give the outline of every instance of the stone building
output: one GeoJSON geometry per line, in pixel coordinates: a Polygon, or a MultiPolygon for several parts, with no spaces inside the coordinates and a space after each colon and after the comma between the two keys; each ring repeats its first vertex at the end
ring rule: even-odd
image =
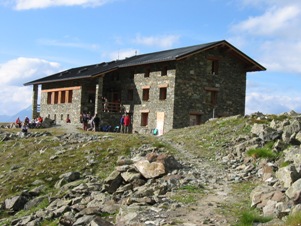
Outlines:
{"type": "Polygon", "coordinates": [[[133,132],[144,133],[149,133],[155,129],[161,134],[175,128],[181,128],[200,124],[211,118],[241,114],[244,115],[245,111],[246,76],[247,72],[262,71],[266,70],[264,67],[226,41],[222,40],[215,42],[163,51],[133,56],[125,59],[74,68],[64,71],[24,84],[25,85],[33,85],[33,117],[39,115],[55,119],[58,124],[65,123],[66,118],[70,118],[71,123],[79,123],[80,114],[85,112],[93,114],[98,113],[101,118],[102,122],[114,126],[118,125],[123,106],[131,116],[133,132]],[[103,97],[107,98],[108,111],[104,111],[103,97]],[[40,105],[38,102],[39,86],[41,86],[41,92],[40,105]]]}

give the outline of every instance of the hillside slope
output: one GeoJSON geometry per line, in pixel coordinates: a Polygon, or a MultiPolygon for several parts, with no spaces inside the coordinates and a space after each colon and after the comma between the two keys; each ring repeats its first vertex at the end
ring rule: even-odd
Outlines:
{"type": "MultiPolygon", "coordinates": [[[[253,225],[242,223],[241,218],[245,212],[255,215],[268,215],[275,219],[269,225],[280,225],[287,220],[283,217],[293,212],[298,204],[299,197],[295,197],[298,190],[292,192],[294,197],[285,194],[292,186],[294,182],[298,182],[300,176],[294,176],[287,187],[283,187],[284,182],[281,176],[275,177],[276,173],[282,169],[281,163],[285,163],[285,167],[291,166],[297,173],[299,161],[289,160],[288,149],[292,147],[300,148],[300,115],[292,113],[277,116],[257,114],[247,117],[237,116],[213,120],[201,125],[172,131],[160,137],[150,135],[82,132],[81,130],[59,127],[47,129],[31,130],[29,135],[23,136],[18,130],[0,129],[0,202],[2,206],[0,210],[0,225],[85,225],[84,220],[96,222],[106,221],[107,225],[253,225]],[[137,170],[137,163],[153,162],[159,165],[163,158],[165,162],[165,173],[150,176],[142,171],[137,170]],[[263,157],[258,154],[248,154],[249,150],[260,150],[264,147],[276,155],[263,157]],[[262,184],[266,189],[252,197],[253,188],[259,189],[262,184]],[[66,174],[78,176],[69,181],[64,180],[66,174]],[[16,200],[23,200],[24,204],[16,208],[16,200]],[[33,200],[37,201],[33,206],[28,205],[33,200]],[[133,181],[125,179],[131,176],[133,181]],[[273,205],[267,199],[274,200],[273,205]],[[65,203],[59,206],[58,202],[65,203]]],[[[149,169],[148,173],[157,173],[157,169],[149,169]]],[[[270,219],[253,220],[263,222],[270,219]]]]}

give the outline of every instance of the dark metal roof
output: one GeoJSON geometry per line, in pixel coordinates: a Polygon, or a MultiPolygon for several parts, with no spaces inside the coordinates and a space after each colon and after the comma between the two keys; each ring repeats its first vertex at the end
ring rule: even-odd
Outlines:
{"type": "Polygon", "coordinates": [[[26,83],[24,85],[42,84],[45,83],[86,78],[92,77],[106,73],[116,69],[121,68],[133,66],[153,63],[157,63],[167,61],[172,61],[184,58],[188,56],[214,47],[220,46],[226,47],[235,53],[236,56],[246,63],[249,67],[248,71],[257,71],[266,70],[265,68],[252,59],[230,44],[227,41],[223,40],[221,41],[213,42],[204,44],[186,47],[151,53],[138,55],[127,58],[126,59],[107,62],[74,68],[54,74],[49,76],[26,83]]]}

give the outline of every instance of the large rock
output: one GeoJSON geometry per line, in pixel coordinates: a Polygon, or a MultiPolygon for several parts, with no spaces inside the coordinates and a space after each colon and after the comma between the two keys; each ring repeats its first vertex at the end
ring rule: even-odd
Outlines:
{"type": "Polygon", "coordinates": [[[256,135],[264,141],[266,142],[270,141],[275,140],[280,137],[280,133],[277,130],[267,126],[268,125],[260,124],[254,124],[251,130],[251,134],[252,133],[256,135]]]}
{"type": "Polygon", "coordinates": [[[123,182],[123,179],[120,172],[116,170],[115,169],[105,180],[105,185],[104,189],[111,194],[115,192],[120,186],[123,182]]]}
{"type": "Polygon", "coordinates": [[[301,179],[299,179],[293,183],[286,191],[285,194],[291,199],[295,201],[299,200],[300,199],[301,189],[301,179]]]}
{"type": "Polygon", "coordinates": [[[163,163],[159,162],[153,162],[151,163],[147,160],[143,160],[136,162],[134,165],[136,168],[146,179],[155,178],[163,175],[166,174],[166,171],[163,163]]]}
{"type": "Polygon", "coordinates": [[[285,158],[284,156],[284,161],[288,162],[292,162],[293,163],[295,167],[297,172],[300,174],[301,172],[301,148],[298,146],[292,146],[285,150],[284,149],[285,158]]]}
{"type": "Polygon", "coordinates": [[[21,196],[16,196],[9,199],[6,199],[4,203],[4,208],[8,210],[18,211],[24,208],[24,206],[27,202],[28,200],[25,196],[19,195],[21,196]]]}
{"type": "Polygon", "coordinates": [[[280,182],[282,182],[284,188],[289,188],[293,182],[294,182],[298,179],[301,178],[301,176],[296,170],[295,166],[293,165],[288,165],[290,166],[283,167],[279,169],[276,173],[276,177],[278,178],[280,182]]]}

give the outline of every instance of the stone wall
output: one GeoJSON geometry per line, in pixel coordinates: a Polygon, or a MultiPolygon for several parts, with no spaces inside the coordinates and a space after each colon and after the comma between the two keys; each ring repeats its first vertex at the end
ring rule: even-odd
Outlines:
{"type": "Polygon", "coordinates": [[[173,128],[181,128],[189,126],[189,115],[192,113],[199,114],[201,118],[201,122],[204,122],[213,117],[227,116],[240,114],[244,115],[246,82],[246,73],[243,69],[242,65],[237,62],[233,57],[221,54],[217,49],[194,55],[177,63],[176,74],[175,100],[174,113],[175,111],[173,128]],[[216,57],[219,62],[219,67],[218,74],[211,74],[208,70],[208,59],[213,57],[216,57]],[[206,98],[207,96],[206,89],[210,89],[217,90],[217,104],[214,106],[207,102],[206,98]]]}

